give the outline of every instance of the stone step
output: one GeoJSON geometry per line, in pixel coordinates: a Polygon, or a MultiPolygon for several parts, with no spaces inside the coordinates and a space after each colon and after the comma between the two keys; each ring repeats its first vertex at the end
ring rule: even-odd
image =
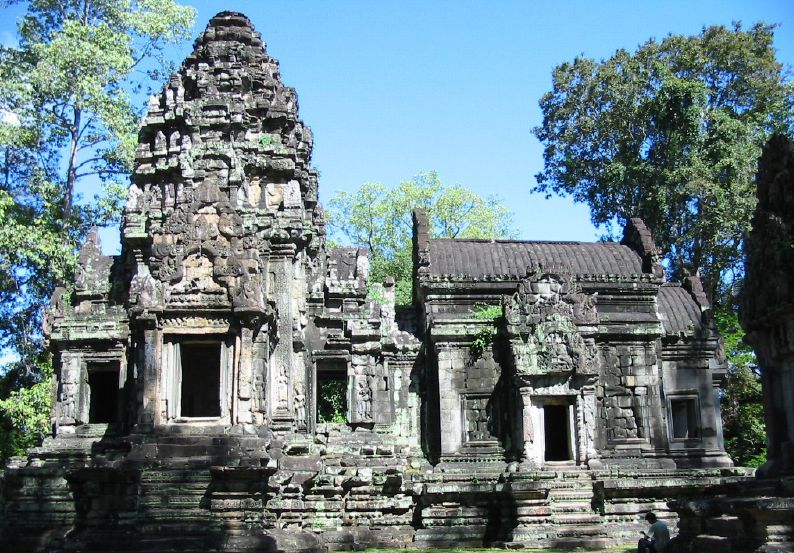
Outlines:
{"type": "Polygon", "coordinates": [[[583,504],[590,505],[593,498],[592,494],[565,495],[561,496],[550,494],[549,493],[548,500],[551,504],[583,504]]]}
{"type": "MultiPolygon", "coordinates": [[[[556,533],[558,538],[574,538],[606,538],[608,534],[606,527],[601,524],[591,524],[589,525],[576,525],[564,526],[558,529],[556,533]]],[[[708,551],[707,548],[701,551],[708,551]]],[[[555,546],[557,546],[556,539],[555,541],[555,546]]]]}
{"type": "MultiPolygon", "coordinates": [[[[582,536],[584,537],[568,539],[559,537],[553,540],[554,544],[555,550],[560,550],[569,549],[579,551],[595,551],[607,549],[614,545],[613,541],[605,537],[596,537],[582,536]]],[[[547,545],[542,542],[541,546],[547,545]]]]}
{"type": "Polygon", "coordinates": [[[550,489],[550,493],[555,490],[579,490],[583,489],[582,483],[575,481],[548,481],[543,483],[550,489]]]}
{"type": "Polygon", "coordinates": [[[691,551],[700,551],[712,553],[731,553],[732,551],[731,545],[729,539],[723,536],[707,535],[698,535],[692,540],[691,551]]]}
{"type": "Polygon", "coordinates": [[[180,482],[184,483],[195,482],[208,482],[212,479],[209,471],[203,470],[167,469],[169,470],[150,470],[142,471],[140,479],[142,483],[180,482]]]}
{"type": "Polygon", "coordinates": [[[181,495],[163,495],[159,496],[151,495],[139,498],[139,506],[147,508],[165,508],[172,507],[187,508],[192,507],[201,508],[201,503],[205,495],[194,495],[190,496],[183,494],[181,495]]]}
{"type": "Polygon", "coordinates": [[[551,506],[552,513],[573,513],[592,514],[592,509],[590,503],[575,503],[571,502],[561,503],[553,502],[551,506]]]}
{"type": "Polygon", "coordinates": [[[169,509],[161,508],[153,510],[143,509],[140,513],[140,524],[173,523],[208,522],[212,519],[209,510],[197,510],[181,508],[177,508],[169,509]]]}
{"type": "Polygon", "coordinates": [[[559,489],[553,488],[549,490],[549,497],[555,500],[576,499],[591,499],[593,494],[592,487],[588,486],[588,487],[569,489],[559,489]]]}
{"type": "Polygon", "coordinates": [[[552,520],[554,524],[569,526],[574,525],[591,525],[600,524],[602,519],[599,514],[595,514],[591,513],[556,514],[552,514],[552,520]]]}
{"type": "Polygon", "coordinates": [[[181,484],[175,483],[173,484],[163,484],[158,486],[152,485],[141,485],[139,492],[140,498],[156,498],[166,496],[202,496],[208,491],[208,484],[181,484]]]}
{"type": "Polygon", "coordinates": [[[743,525],[739,517],[734,516],[722,515],[724,516],[708,518],[705,522],[705,530],[709,535],[718,536],[729,538],[734,538],[740,535],[743,530],[743,525]]]}

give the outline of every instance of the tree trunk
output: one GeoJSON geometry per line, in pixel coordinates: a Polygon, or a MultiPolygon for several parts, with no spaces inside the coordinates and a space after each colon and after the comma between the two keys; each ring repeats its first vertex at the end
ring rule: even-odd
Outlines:
{"type": "Polygon", "coordinates": [[[81,109],[75,108],[72,126],[70,130],[71,138],[70,143],[69,160],[63,204],[63,222],[64,228],[68,227],[71,216],[76,178],[76,168],[81,114],[81,109]]]}

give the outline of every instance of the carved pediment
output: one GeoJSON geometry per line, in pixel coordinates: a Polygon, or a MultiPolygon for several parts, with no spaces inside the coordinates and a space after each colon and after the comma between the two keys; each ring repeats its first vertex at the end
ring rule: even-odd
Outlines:
{"type": "Polygon", "coordinates": [[[79,253],[74,286],[75,293],[79,297],[103,297],[110,291],[110,271],[113,261],[111,257],[102,255],[99,235],[97,229],[93,229],[88,235],[84,244],[79,253]]]}
{"type": "Polygon", "coordinates": [[[521,333],[521,328],[527,328],[553,315],[564,315],[578,324],[593,324],[598,322],[598,314],[596,308],[597,294],[584,294],[566,269],[558,267],[546,267],[540,265],[536,267],[528,267],[525,277],[520,280],[516,294],[507,302],[505,312],[509,325],[517,327],[516,331],[521,333]]]}
{"type": "Polygon", "coordinates": [[[529,268],[526,275],[519,283],[517,292],[504,304],[508,335],[517,375],[522,376],[557,373],[597,374],[598,355],[592,339],[585,340],[579,329],[579,325],[594,324],[598,319],[595,296],[582,293],[569,274],[560,268],[529,268]]]}

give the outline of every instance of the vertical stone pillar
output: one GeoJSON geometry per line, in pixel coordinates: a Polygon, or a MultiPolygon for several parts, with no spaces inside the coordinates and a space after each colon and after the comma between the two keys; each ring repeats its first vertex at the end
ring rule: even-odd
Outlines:
{"type": "Polygon", "coordinates": [[[595,440],[596,432],[596,384],[582,385],[581,395],[577,397],[578,409],[580,413],[581,428],[579,434],[579,463],[585,463],[598,457],[595,440]]]}
{"type": "Polygon", "coordinates": [[[237,398],[232,399],[237,401],[237,406],[236,410],[237,420],[232,423],[250,424],[253,420],[252,407],[251,401],[253,388],[253,364],[252,360],[253,350],[253,331],[249,324],[245,324],[241,329],[238,375],[237,398]]]}
{"type": "Polygon", "coordinates": [[[291,358],[292,362],[291,379],[291,395],[290,407],[296,430],[305,431],[307,427],[307,411],[306,407],[308,390],[307,379],[310,364],[307,358],[303,336],[303,329],[306,324],[306,283],[305,268],[303,262],[304,255],[301,254],[293,258],[292,267],[292,278],[289,283],[292,302],[291,307],[292,341],[291,358]]]}
{"type": "Polygon", "coordinates": [[[525,462],[531,468],[541,467],[542,463],[542,448],[536,439],[540,435],[536,427],[535,412],[532,403],[532,397],[531,388],[525,386],[520,389],[520,394],[522,406],[521,410],[522,414],[521,424],[522,430],[522,454],[525,462]]]}
{"type": "Polygon", "coordinates": [[[438,374],[438,381],[440,404],[441,451],[442,455],[455,453],[460,450],[462,439],[462,427],[460,398],[453,385],[457,356],[454,348],[443,346],[437,346],[438,374]]]}
{"type": "Polygon", "coordinates": [[[293,310],[291,289],[293,277],[292,251],[286,251],[270,258],[269,268],[270,272],[268,296],[275,302],[277,315],[276,325],[277,331],[276,341],[268,368],[269,410],[270,418],[278,428],[279,423],[290,424],[293,418],[292,408],[293,400],[293,368],[292,364],[293,342],[293,310]]]}
{"type": "Polygon", "coordinates": [[[145,429],[150,429],[155,425],[161,423],[159,413],[159,386],[158,377],[160,365],[160,336],[156,324],[156,318],[153,317],[139,320],[139,324],[143,325],[143,343],[138,346],[143,348],[143,365],[140,375],[142,382],[142,403],[138,419],[138,425],[145,429]]]}
{"type": "Polygon", "coordinates": [[[79,356],[72,353],[63,352],[61,359],[61,367],[59,393],[59,404],[60,406],[58,418],[59,432],[66,433],[72,430],[77,421],[78,413],[78,394],[80,378],[80,360],[79,356]]]}
{"type": "Polygon", "coordinates": [[[374,364],[374,360],[371,355],[361,355],[353,354],[351,360],[351,368],[352,374],[348,374],[348,397],[350,398],[348,420],[353,423],[369,423],[374,422],[373,413],[373,392],[371,384],[372,365],[374,364]]]}
{"type": "Polygon", "coordinates": [[[267,326],[259,329],[254,339],[252,358],[252,411],[255,424],[260,425],[264,424],[268,411],[268,407],[269,403],[267,397],[268,387],[267,387],[269,352],[269,339],[267,330],[267,326]]]}

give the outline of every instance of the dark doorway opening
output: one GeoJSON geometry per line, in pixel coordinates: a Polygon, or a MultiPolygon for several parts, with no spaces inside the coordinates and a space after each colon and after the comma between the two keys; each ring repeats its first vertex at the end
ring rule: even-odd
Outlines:
{"type": "Polygon", "coordinates": [[[118,367],[102,364],[102,365],[88,365],[88,382],[90,390],[89,423],[94,424],[108,424],[117,422],[119,399],[119,374],[118,367]]]}
{"type": "Polygon", "coordinates": [[[316,386],[316,421],[320,423],[347,423],[348,404],[347,391],[347,365],[346,361],[324,360],[317,363],[316,386]]]}
{"type": "Polygon", "coordinates": [[[566,405],[545,405],[544,410],[545,459],[547,461],[566,461],[571,460],[571,450],[569,440],[569,419],[568,415],[569,407],[566,405]]]}
{"type": "Polygon", "coordinates": [[[220,417],[220,369],[221,343],[211,343],[199,342],[197,343],[182,343],[180,348],[181,360],[181,381],[180,415],[184,417],[220,417]]]}

